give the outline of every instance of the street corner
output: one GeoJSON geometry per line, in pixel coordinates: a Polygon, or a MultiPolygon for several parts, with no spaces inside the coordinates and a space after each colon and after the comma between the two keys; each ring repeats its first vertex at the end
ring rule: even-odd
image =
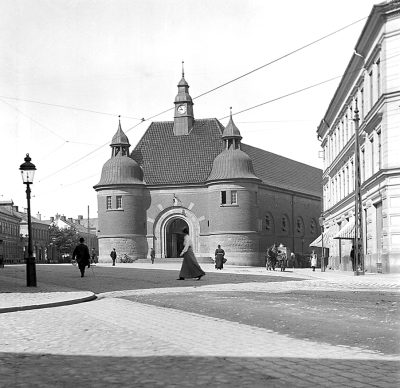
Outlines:
{"type": "Polygon", "coordinates": [[[47,308],[80,303],[91,301],[96,299],[97,297],[93,292],[87,291],[80,291],[78,292],[54,292],[32,293],[4,293],[0,294],[0,313],[6,313],[37,309],[47,308]]]}

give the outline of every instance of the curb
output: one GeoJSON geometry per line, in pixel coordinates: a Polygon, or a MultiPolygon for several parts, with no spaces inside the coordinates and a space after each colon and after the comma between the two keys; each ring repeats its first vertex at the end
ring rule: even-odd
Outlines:
{"type": "Polygon", "coordinates": [[[98,297],[94,294],[91,295],[86,297],[75,299],[62,301],[43,304],[31,305],[22,306],[14,307],[0,308],[0,314],[5,313],[24,311],[28,310],[48,308],[56,307],[75,304],[82,303],[95,300],[98,297]]]}

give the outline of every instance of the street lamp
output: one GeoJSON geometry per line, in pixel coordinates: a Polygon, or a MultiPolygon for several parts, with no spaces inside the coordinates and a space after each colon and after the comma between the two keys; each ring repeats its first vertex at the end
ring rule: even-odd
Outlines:
{"type": "Polygon", "coordinates": [[[321,245],[322,249],[321,262],[321,272],[325,272],[325,268],[324,251],[324,217],[321,216],[319,219],[319,224],[321,228],[321,245]]]}
{"type": "Polygon", "coordinates": [[[21,174],[23,182],[26,186],[27,203],[28,233],[28,256],[26,259],[26,271],[27,287],[37,287],[36,273],[35,262],[35,257],[33,256],[32,241],[31,213],[30,204],[30,199],[31,195],[30,184],[32,184],[36,168],[28,154],[26,154],[25,161],[20,167],[21,174]]]}

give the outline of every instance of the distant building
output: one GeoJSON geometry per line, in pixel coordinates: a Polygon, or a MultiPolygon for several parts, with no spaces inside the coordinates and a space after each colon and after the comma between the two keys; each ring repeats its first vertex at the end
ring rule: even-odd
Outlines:
{"type": "Polygon", "coordinates": [[[319,235],[318,219],[321,213],[321,170],[242,143],[242,137],[231,116],[226,128],[216,119],[195,119],[188,85],[183,74],[178,86],[173,121],[153,122],[131,153],[129,141],[120,124],[111,142],[111,158],[104,164],[99,183],[94,186],[98,197],[98,215],[99,261],[110,261],[109,253],[115,247],[118,254],[126,254],[135,260],[149,257],[150,248],[155,247],[156,257],[169,258],[178,257],[183,247],[183,228],[188,227],[193,241],[195,254],[201,258],[212,258],[218,244],[222,245],[230,264],[245,265],[264,265],[265,250],[276,241],[285,245],[300,255],[308,253],[309,243],[319,235]]]}
{"type": "Polygon", "coordinates": [[[20,235],[20,227],[21,217],[13,210],[13,201],[0,201],[0,260],[7,264],[16,263],[23,263],[24,261],[23,246],[20,235]]]}
{"type": "MultiPolygon", "coordinates": [[[[49,226],[46,222],[42,221],[39,213],[39,217],[35,217],[31,216],[32,239],[32,243],[33,255],[37,263],[44,263],[48,262],[48,251],[50,242],[49,231],[49,226]]],[[[20,233],[22,241],[24,253],[24,257],[28,257],[28,222],[27,218],[28,216],[26,212],[20,212],[17,206],[13,206],[14,210],[17,215],[21,218],[20,227],[20,233]]]]}
{"type": "MultiPolygon", "coordinates": [[[[72,228],[79,234],[79,236],[85,238],[85,243],[90,249],[95,248],[96,254],[98,251],[97,226],[97,218],[89,218],[89,228],[88,225],[88,219],[84,219],[82,215],[78,215],[75,219],[70,217],[68,218],[64,215],[56,214],[55,217],[50,217],[50,220],[46,221],[48,225],[56,225],[59,229],[72,228]]],[[[52,255],[55,261],[57,253],[53,250],[52,255]]]]}
{"type": "MultiPolygon", "coordinates": [[[[354,188],[355,181],[354,158],[354,114],[357,104],[360,117],[360,157],[363,212],[363,243],[365,255],[365,268],[370,271],[396,272],[400,272],[400,66],[400,0],[379,3],[373,7],[355,47],[355,51],[350,61],[317,131],[324,153],[323,190],[324,244],[329,248],[329,268],[345,270],[353,270],[349,257],[354,237],[354,188]]],[[[320,240],[312,244],[322,244],[320,240]]]]}

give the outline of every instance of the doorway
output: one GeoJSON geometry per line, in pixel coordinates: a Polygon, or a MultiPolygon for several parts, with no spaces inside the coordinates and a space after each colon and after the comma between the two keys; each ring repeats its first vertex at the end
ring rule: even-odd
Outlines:
{"type": "Polygon", "coordinates": [[[188,225],[183,219],[179,218],[175,218],[170,220],[166,228],[166,258],[174,258],[179,257],[180,252],[183,250],[184,244],[184,235],[182,231],[185,227],[189,229],[188,225]]]}

